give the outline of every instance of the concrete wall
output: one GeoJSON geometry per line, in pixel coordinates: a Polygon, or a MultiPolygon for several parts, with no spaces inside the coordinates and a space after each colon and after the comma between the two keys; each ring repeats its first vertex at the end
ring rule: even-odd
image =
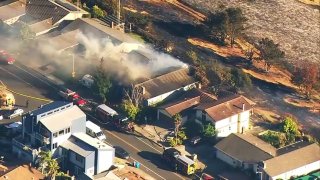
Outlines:
{"type": "Polygon", "coordinates": [[[168,92],[152,98],[146,100],[147,106],[151,106],[156,104],[164,100],[171,95],[176,92],[181,90],[186,91],[194,87],[196,87],[196,83],[192,83],[192,84],[186,86],[172,91],[168,92]]]}
{"type": "Polygon", "coordinates": [[[97,160],[97,165],[96,170],[97,168],[97,174],[98,174],[109,169],[113,164],[113,162],[115,155],[115,151],[112,147],[112,149],[102,149],[104,150],[98,149],[97,152],[97,157],[96,162],[97,160]]]}
{"type": "MultiPolygon", "coordinates": [[[[57,147],[61,145],[61,144],[67,140],[71,135],[71,132],[68,133],[63,135],[61,135],[55,138],[54,138],[52,133],[51,147],[51,151],[53,155],[56,155],[56,152],[57,148],[56,149],[52,149],[53,144],[56,143],[57,143],[57,147]]],[[[57,133],[59,133],[58,131],[57,133]]]]}
{"type": "Polygon", "coordinates": [[[295,177],[307,174],[313,171],[318,170],[320,169],[320,160],[317,161],[298,168],[287,172],[273,177],[269,177],[269,180],[275,180],[280,178],[283,179],[290,179],[291,177],[295,177]]]}
{"type": "MultiPolygon", "coordinates": [[[[71,163],[76,165],[77,166],[82,168],[83,169],[85,168],[85,164],[86,160],[83,156],[83,160],[84,161],[80,162],[77,160],[76,159],[76,153],[72,151],[69,151],[69,162],[71,162],[71,163]]],[[[70,169],[72,168],[67,167],[70,169]]],[[[94,154],[93,152],[92,154],[94,154]]]]}
{"type": "Polygon", "coordinates": [[[85,158],[85,171],[84,173],[89,176],[90,176],[90,177],[94,175],[95,171],[95,153],[93,153],[91,154],[85,158]]]}
{"type": "Polygon", "coordinates": [[[228,164],[233,167],[241,167],[241,162],[235,159],[234,159],[223,152],[219,150],[217,150],[216,153],[216,157],[222,161],[228,164]]]}

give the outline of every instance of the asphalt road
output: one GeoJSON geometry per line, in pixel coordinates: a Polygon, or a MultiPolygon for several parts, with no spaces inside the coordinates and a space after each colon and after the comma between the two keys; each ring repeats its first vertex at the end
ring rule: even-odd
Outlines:
{"type": "MultiPolygon", "coordinates": [[[[137,161],[141,163],[141,169],[152,176],[156,179],[169,179],[167,180],[190,179],[177,173],[176,173],[169,169],[169,165],[164,163],[161,158],[162,148],[144,137],[137,134],[128,134],[114,130],[114,128],[109,125],[103,125],[107,138],[107,142],[112,145],[117,145],[122,147],[128,151],[131,155],[130,162],[137,161]]],[[[10,89],[16,92],[33,97],[44,99],[57,100],[58,98],[57,91],[57,87],[46,79],[46,78],[37,72],[24,66],[19,65],[19,63],[12,65],[0,65],[0,80],[10,89]]],[[[26,111],[24,112],[38,108],[42,104],[48,103],[48,102],[15,94],[17,108],[18,106],[26,111]],[[27,100],[29,100],[29,107],[25,106],[27,100]]],[[[4,120],[0,121],[1,124],[7,123],[20,120],[20,117],[9,120],[4,120]]],[[[88,114],[88,119],[96,122],[99,120],[88,114]]]]}

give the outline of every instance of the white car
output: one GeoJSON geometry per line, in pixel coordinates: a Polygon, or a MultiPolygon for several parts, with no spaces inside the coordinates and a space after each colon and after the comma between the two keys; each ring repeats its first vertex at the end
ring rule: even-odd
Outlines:
{"type": "Polygon", "coordinates": [[[0,115],[0,120],[3,120],[3,115],[0,115]]]}
{"type": "Polygon", "coordinates": [[[19,108],[20,109],[15,109],[13,113],[7,117],[10,119],[13,118],[17,116],[21,116],[24,112],[24,110],[19,108]]]}

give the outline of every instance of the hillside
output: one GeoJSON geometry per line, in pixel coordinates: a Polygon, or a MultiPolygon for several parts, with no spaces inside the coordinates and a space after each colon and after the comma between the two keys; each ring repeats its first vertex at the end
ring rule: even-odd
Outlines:
{"type": "Polygon", "coordinates": [[[319,34],[320,24],[320,16],[319,9],[317,9],[294,0],[257,0],[254,2],[249,2],[249,0],[180,0],[183,2],[188,4],[197,9],[207,13],[211,11],[217,10],[219,6],[223,5],[228,7],[233,6],[239,6],[244,12],[247,18],[248,18],[246,34],[255,42],[264,37],[272,38],[275,42],[280,44],[281,48],[285,51],[287,59],[291,61],[298,61],[308,60],[320,63],[320,38],[319,34]]]}

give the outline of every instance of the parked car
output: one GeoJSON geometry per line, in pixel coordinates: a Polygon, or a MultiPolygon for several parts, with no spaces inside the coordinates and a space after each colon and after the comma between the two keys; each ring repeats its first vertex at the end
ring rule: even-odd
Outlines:
{"type": "Polygon", "coordinates": [[[12,111],[14,112],[7,117],[10,119],[11,119],[15,117],[20,116],[24,113],[24,110],[19,108],[12,111]]]}
{"type": "Polygon", "coordinates": [[[195,136],[197,137],[193,137],[190,141],[191,146],[192,145],[196,145],[200,143],[201,143],[202,139],[200,136],[195,136]]]}
{"type": "Polygon", "coordinates": [[[130,157],[129,153],[121,147],[119,146],[114,146],[115,150],[115,155],[120,158],[125,159],[129,159],[130,157]]]}
{"type": "Polygon", "coordinates": [[[3,120],[4,119],[2,114],[1,116],[0,114],[0,120],[3,120]]]}

